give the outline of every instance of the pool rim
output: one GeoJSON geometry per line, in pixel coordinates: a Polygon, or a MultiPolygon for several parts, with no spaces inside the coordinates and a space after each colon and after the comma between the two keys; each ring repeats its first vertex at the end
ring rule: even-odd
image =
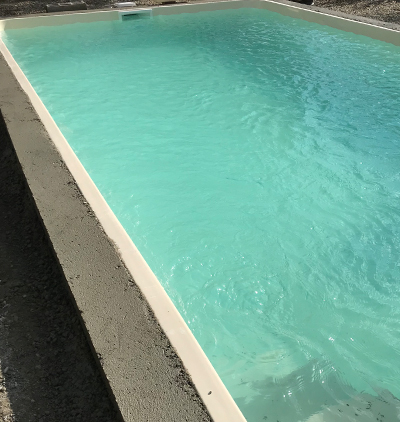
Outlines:
{"type": "Polygon", "coordinates": [[[284,0],[214,0],[191,3],[181,3],[165,6],[138,7],[119,9],[106,9],[31,15],[0,19],[0,33],[12,29],[32,28],[38,26],[56,26],[66,24],[121,20],[121,15],[130,12],[150,11],[153,16],[186,13],[195,13],[206,11],[246,8],[264,9],[294,18],[327,26],[344,31],[400,46],[400,24],[396,24],[379,21],[372,19],[343,13],[313,6],[305,5],[284,0]]]}
{"type": "MultiPolygon", "coordinates": [[[[244,417],[182,317],[114,214],[70,146],[39,97],[1,39],[0,50],[22,88],[28,96],[50,137],[107,235],[117,246],[120,256],[154,312],[161,326],[182,360],[211,416],[215,422],[224,421],[245,421],[244,417]]],[[[289,16],[319,23],[341,29],[360,34],[371,33],[373,38],[400,45],[400,32],[395,30],[325,14],[293,5],[289,5],[274,1],[264,0],[230,0],[218,2],[175,5],[150,8],[153,15],[164,15],[182,13],[249,7],[263,8],[289,16]]],[[[31,27],[41,25],[51,25],[68,24],[76,22],[112,21],[120,18],[120,10],[59,14],[21,18],[13,18],[0,21],[0,30],[4,30],[31,27]]]]}

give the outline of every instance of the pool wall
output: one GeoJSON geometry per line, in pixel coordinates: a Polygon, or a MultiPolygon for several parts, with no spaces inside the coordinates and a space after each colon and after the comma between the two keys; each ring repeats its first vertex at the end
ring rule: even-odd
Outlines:
{"type": "MultiPolygon", "coordinates": [[[[323,9],[300,5],[289,4],[284,1],[256,0],[230,0],[224,1],[184,4],[154,7],[150,9],[135,8],[130,11],[151,10],[153,15],[168,15],[184,13],[197,13],[203,11],[209,11],[246,8],[264,9],[294,18],[332,27],[341,30],[361,35],[400,46],[400,29],[398,25],[383,26],[380,22],[340,13],[333,13],[323,9]]],[[[122,13],[127,13],[129,9],[115,10],[74,13],[66,13],[6,19],[0,20],[0,30],[30,28],[38,26],[51,26],[78,23],[86,23],[100,21],[108,21],[119,20],[122,13]]]]}
{"type": "MultiPolygon", "coordinates": [[[[243,416],[180,315],[79,161],[34,90],[1,40],[0,50],[4,58],[0,62],[0,107],[40,216],[61,266],[95,354],[117,405],[125,421],[158,420],[210,420],[209,414],[214,421],[245,421],[243,416]],[[181,360],[174,355],[173,347],[177,352],[181,360]],[[185,374],[184,366],[192,379],[185,374]]],[[[400,45],[400,32],[367,23],[357,22],[304,8],[277,2],[249,0],[189,4],[152,8],[153,15],[183,13],[249,7],[265,9],[400,45]]],[[[1,20],[0,26],[2,30],[86,22],[119,20],[120,14],[118,10],[52,15],[1,20]]]]}
{"type": "Polygon", "coordinates": [[[232,1],[209,3],[187,4],[178,5],[173,7],[163,7],[153,8],[153,15],[167,15],[181,13],[195,13],[203,11],[248,8],[264,9],[294,18],[305,20],[310,22],[328,26],[341,30],[354,33],[397,45],[400,45],[400,32],[396,30],[387,28],[369,23],[350,19],[342,16],[336,16],[308,8],[286,3],[267,0],[239,0],[232,1]]]}

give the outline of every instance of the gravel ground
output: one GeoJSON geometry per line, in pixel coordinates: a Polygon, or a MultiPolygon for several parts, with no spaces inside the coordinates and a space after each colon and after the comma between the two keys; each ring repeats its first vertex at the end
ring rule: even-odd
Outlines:
{"type": "MultiPolygon", "coordinates": [[[[360,16],[391,23],[400,24],[400,0],[314,0],[314,5],[336,11],[360,16]]],[[[64,0],[25,0],[21,1],[15,0],[0,0],[0,16],[6,17],[34,13],[46,13],[46,4],[53,3],[64,2],[64,0]]],[[[114,0],[85,0],[89,9],[107,8],[113,6],[114,0]]],[[[136,0],[137,5],[153,5],[161,3],[162,0],[136,0]]],[[[196,0],[190,0],[191,3],[196,0]]],[[[179,2],[183,0],[176,0],[179,2]]]]}
{"type": "Polygon", "coordinates": [[[113,406],[90,350],[76,312],[70,299],[62,273],[58,266],[39,220],[0,113],[0,201],[0,422],[18,421],[23,422],[114,422],[121,421],[113,406]]]}
{"type": "Polygon", "coordinates": [[[315,0],[315,5],[321,7],[344,13],[360,16],[380,21],[393,23],[396,24],[400,24],[400,0],[315,0]]]}

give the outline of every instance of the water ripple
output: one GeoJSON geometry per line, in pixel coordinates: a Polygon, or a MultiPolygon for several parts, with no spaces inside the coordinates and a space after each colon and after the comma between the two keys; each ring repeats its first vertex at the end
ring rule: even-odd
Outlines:
{"type": "Polygon", "coordinates": [[[128,22],[108,22],[44,28],[7,32],[6,42],[86,168],[179,309],[249,421],[330,422],[359,413],[361,421],[396,415],[400,393],[400,311],[398,305],[400,297],[400,205],[400,48],[265,11],[243,9],[234,11],[181,15],[128,22]]]}

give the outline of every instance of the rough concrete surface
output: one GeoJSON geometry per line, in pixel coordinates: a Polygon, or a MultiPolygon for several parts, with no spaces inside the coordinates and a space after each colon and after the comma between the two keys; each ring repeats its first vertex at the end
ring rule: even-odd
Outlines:
{"type": "MultiPolygon", "coordinates": [[[[125,421],[211,421],[210,417],[177,355],[160,327],[146,301],[126,270],[113,245],[102,229],[79,190],[26,96],[19,86],[4,59],[0,57],[0,108],[19,160],[23,168],[27,182],[62,268],[62,272],[69,285],[88,334],[98,355],[98,361],[105,374],[125,421]]],[[[63,367],[60,362],[61,369],[50,378],[54,389],[64,389],[68,380],[59,376],[63,367]]],[[[25,352],[17,347],[13,350],[16,369],[25,352]]],[[[45,306],[52,308],[53,296],[50,291],[43,293],[45,306]]],[[[55,342],[62,341],[62,330],[49,334],[49,339],[55,342]]],[[[60,309],[60,318],[65,318],[66,325],[75,320],[72,313],[64,315],[60,309]]],[[[34,254],[38,242],[32,240],[26,252],[34,254]]],[[[47,256],[40,260],[40,267],[48,268],[47,256]]],[[[23,291],[29,281],[23,279],[19,288],[23,291]]],[[[9,293],[8,300],[17,298],[17,291],[9,293]]],[[[23,304],[25,299],[29,308],[29,298],[19,298],[23,304]]],[[[53,273],[48,269],[45,275],[51,278],[53,273]]],[[[67,420],[88,420],[73,417],[67,420]]],[[[44,245],[48,241],[44,238],[40,240],[44,245]]],[[[30,341],[36,341],[33,334],[30,341]]],[[[16,389],[15,398],[19,394],[16,389]]]]}
{"type": "Polygon", "coordinates": [[[121,420],[111,401],[90,350],[75,310],[68,295],[65,280],[51,249],[31,198],[1,115],[0,116],[0,200],[0,408],[0,421],[21,421],[28,422],[49,421],[116,422],[121,420]]]}

